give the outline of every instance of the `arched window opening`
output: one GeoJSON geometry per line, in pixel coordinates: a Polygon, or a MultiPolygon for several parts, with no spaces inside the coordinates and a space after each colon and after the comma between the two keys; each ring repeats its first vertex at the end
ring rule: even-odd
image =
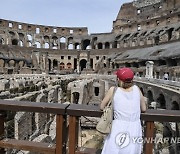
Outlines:
{"type": "Polygon", "coordinates": [[[50,72],[52,68],[51,67],[51,61],[52,60],[48,59],[49,69],[50,72]]]}
{"type": "Polygon", "coordinates": [[[67,69],[71,69],[72,68],[72,64],[71,63],[67,63],[67,69]]]}
{"type": "Polygon", "coordinates": [[[139,68],[139,64],[135,62],[131,64],[133,65],[131,66],[138,68],[139,68]]]}
{"type": "Polygon", "coordinates": [[[18,40],[17,39],[13,39],[12,41],[12,45],[18,45],[18,40]]]}
{"type": "Polygon", "coordinates": [[[65,65],[62,61],[60,64],[60,70],[63,70],[65,67],[65,65]]]}
{"type": "Polygon", "coordinates": [[[148,106],[150,106],[151,102],[153,102],[154,101],[152,92],[149,90],[147,93],[148,102],[148,106]]]}
{"type": "Polygon", "coordinates": [[[57,46],[58,42],[58,38],[55,36],[52,37],[53,43],[54,44],[52,45],[57,46]]]}
{"type": "Polygon", "coordinates": [[[35,42],[36,48],[40,48],[41,47],[40,42],[35,42]]]}
{"type": "Polygon", "coordinates": [[[15,61],[14,60],[10,60],[8,64],[9,64],[9,67],[14,67],[15,65],[15,61]]]}
{"type": "Polygon", "coordinates": [[[69,50],[72,50],[73,48],[73,44],[69,44],[68,47],[69,50]]]}
{"type": "Polygon", "coordinates": [[[157,103],[159,104],[157,104],[159,108],[164,109],[166,109],[166,103],[165,98],[163,94],[160,94],[158,98],[157,99],[157,103]]]}
{"type": "Polygon", "coordinates": [[[53,46],[52,50],[53,49],[56,50],[57,48],[57,46],[53,46]]]}
{"type": "Polygon", "coordinates": [[[0,44],[5,44],[3,37],[1,40],[0,38],[0,44]]]}
{"type": "Polygon", "coordinates": [[[27,37],[28,40],[31,41],[32,41],[32,35],[28,34],[27,37]]]}
{"type": "Polygon", "coordinates": [[[70,30],[70,34],[73,34],[73,30],[70,30]]]}
{"type": "Polygon", "coordinates": [[[74,92],[73,95],[73,102],[74,104],[78,104],[80,94],[78,92],[74,92]]]}
{"type": "Polygon", "coordinates": [[[58,62],[55,58],[53,61],[53,68],[57,68],[58,64],[58,62]]]}
{"type": "Polygon", "coordinates": [[[172,31],[173,33],[174,28],[169,28],[171,29],[167,30],[168,36],[168,41],[171,40],[172,36],[172,31]]]}
{"type": "Polygon", "coordinates": [[[94,90],[95,96],[99,96],[99,87],[95,87],[94,90]]]}
{"type": "Polygon", "coordinates": [[[109,49],[110,48],[110,44],[111,43],[107,42],[105,44],[105,49],[109,49]]]}
{"type": "Polygon", "coordinates": [[[125,67],[131,67],[130,63],[125,63],[125,67]]]}
{"type": "Polygon", "coordinates": [[[167,62],[168,62],[168,66],[177,66],[177,62],[176,59],[168,59],[167,62]]]}
{"type": "Polygon", "coordinates": [[[102,49],[103,46],[102,43],[98,43],[98,49],[102,49]]]}
{"type": "Polygon", "coordinates": [[[61,43],[65,43],[66,42],[66,38],[65,37],[61,37],[60,40],[61,43]]]}
{"type": "Polygon", "coordinates": [[[114,48],[117,48],[117,44],[118,44],[116,40],[113,45],[114,48]]]}
{"type": "Polygon", "coordinates": [[[30,42],[28,42],[28,47],[32,47],[32,43],[30,42]]]}
{"type": "Polygon", "coordinates": [[[39,34],[40,32],[40,28],[36,28],[36,34],[39,34]]]}
{"type": "Polygon", "coordinates": [[[23,46],[23,41],[19,41],[19,44],[22,48],[23,46]]]}
{"type": "Polygon", "coordinates": [[[9,28],[12,28],[13,27],[13,23],[9,23],[9,28]]]}
{"type": "Polygon", "coordinates": [[[175,101],[173,101],[172,104],[171,110],[180,110],[179,104],[175,101]]]}
{"type": "Polygon", "coordinates": [[[22,30],[20,29],[22,29],[22,25],[18,25],[18,29],[22,30]]]}
{"type": "Polygon", "coordinates": [[[156,36],[154,39],[156,45],[160,44],[159,43],[159,36],[156,36]]]}
{"type": "Polygon", "coordinates": [[[79,43],[75,43],[75,49],[80,49],[80,47],[79,43]]]}
{"type": "Polygon", "coordinates": [[[84,50],[88,49],[87,48],[90,44],[90,40],[87,39],[83,41],[82,44],[82,49],[84,50]]]}
{"type": "Polygon", "coordinates": [[[45,48],[49,49],[47,48],[49,48],[49,43],[46,42],[45,44],[45,48]]]}
{"type": "Polygon", "coordinates": [[[166,65],[166,61],[164,60],[159,60],[159,66],[164,65],[166,65]]]}
{"type": "Polygon", "coordinates": [[[85,67],[86,69],[86,65],[87,61],[84,59],[83,58],[80,62],[80,64],[81,72],[85,67]]]}
{"type": "Polygon", "coordinates": [[[91,46],[89,45],[85,48],[87,49],[91,49],[91,46]]]}

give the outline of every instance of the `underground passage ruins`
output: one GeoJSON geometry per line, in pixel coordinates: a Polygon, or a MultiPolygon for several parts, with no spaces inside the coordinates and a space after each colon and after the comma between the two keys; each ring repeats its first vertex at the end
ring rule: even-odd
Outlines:
{"type": "MultiPolygon", "coordinates": [[[[147,100],[148,108],[161,111],[170,110],[180,110],[180,7],[180,0],[134,0],[121,6],[116,18],[113,22],[112,32],[88,34],[88,27],[62,27],[43,25],[39,25],[4,19],[0,19],[0,99],[11,102],[34,102],[35,104],[42,102],[67,105],[75,105],[79,104],[97,107],[110,87],[116,85],[116,79],[114,72],[121,67],[131,67],[135,73],[135,79],[134,83],[138,85],[147,100]],[[164,78],[166,73],[167,79],[164,78]]],[[[56,144],[56,122],[57,115],[49,112],[40,113],[21,110],[21,106],[18,111],[12,110],[6,111],[6,121],[4,124],[4,137],[12,139],[46,143],[56,144]]],[[[102,144],[103,136],[94,130],[99,117],[79,116],[79,137],[78,146],[84,146],[88,148],[93,148],[100,149],[102,144]]],[[[167,137],[180,137],[180,123],[176,121],[154,121],[154,131],[154,138],[167,137]]],[[[180,150],[180,145],[167,142],[162,144],[153,145],[154,153],[161,154],[179,154],[180,150]]],[[[6,148],[6,154],[37,154],[24,149],[6,148]]],[[[67,119],[70,114],[67,106],[67,119]]],[[[70,121],[66,120],[66,125],[70,124],[70,121]]],[[[5,110],[0,104],[0,110],[5,110]]],[[[2,144],[0,141],[0,148],[2,144]]]]}

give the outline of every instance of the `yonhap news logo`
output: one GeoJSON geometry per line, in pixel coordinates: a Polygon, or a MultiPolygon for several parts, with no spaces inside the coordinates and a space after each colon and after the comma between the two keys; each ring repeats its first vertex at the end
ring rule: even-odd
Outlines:
{"type": "Polygon", "coordinates": [[[175,144],[180,144],[180,137],[170,137],[172,138],[165,137],[160,138],[146,137],[131,137],[128,132],[122,132],[124,133],[120,133],[116,136],[115,141],[117,145],[121,148],[123,148],[127,147],[130,143],[137,144],[151,143],[160,144],[158,143],[162,144],[166,143],[175,144]]]}
{"type": "Polygon", "coordinates": [[[129,145],[130,141],[130,137],[128,132],[126,133],[120,133],[116,136],[115,141],[117,145],[121,148],[123,148],[129,145]]]}

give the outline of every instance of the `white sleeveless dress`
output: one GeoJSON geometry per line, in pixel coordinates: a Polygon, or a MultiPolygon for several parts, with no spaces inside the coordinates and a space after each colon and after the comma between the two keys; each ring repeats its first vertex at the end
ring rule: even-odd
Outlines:
{"type": "Polygon", "coordinates": [[[121,88],[117,88],[117,89],[114,95],[114,100],[113,104],[114,110],[114,119],[112,123],[112,128],[111,133],[107,136],[105,140],[103,149],[101,154],[141,154],[142,144],[142,130],[140,118],[140,112],[141,114],[140,105],[140,93],[138,87],[134,84],[132,91],[128,92],[123,91],[121,88]],[[137,141],[136,139],[139,137],[137,141]]]}

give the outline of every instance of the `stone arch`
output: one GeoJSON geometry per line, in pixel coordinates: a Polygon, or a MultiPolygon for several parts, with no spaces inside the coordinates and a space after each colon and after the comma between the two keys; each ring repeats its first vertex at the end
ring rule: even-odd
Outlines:
{"type": "Polygon", "coordinates": [[[14,60],[10,60],[8,63],[9,67],[14,67],[15,65],[15,61],[14,60]]]}
{"type": "Polygon", "coordinates": [[[44,46],[47,50],[50,46],[48,45],[50,44],[46,42],[44,45],[44,46]]]}
{"type": "Polygon", "coordinates": [[[171,28],[167,30],[168,37],[168,41],[171,40],[172,36],[172,31],[173,33],[174,28],[171,28]]]}
{"type": "Polygon", "coordinates": [[[9,33],[11,37],[15,37],[15,33],[13,31],[9,31],[9,33]]]}
{"type": "Polygon", "coordinates": [[[95,49],[95,45],[97,44],[97,40],[98,38],[97,37],[93,37],[92,42],[92,49],[95,49]]]}
{"type": "Polygon", "coordinates": [[[16,39],[12,39],[12,45],[18,45],[18,40],[16,39]]]}
{"type": "Polygon", "coordinates": [[[27,40],[32,41],[32,35],[28,34],[27,36],[27,40]]]}
{"type": "Polygon", "coordinates": [[[68,45],[68,49],[71,50],[73,49],[73,44],[71,43],[68,45]]]}
{"type": "Polygon", "coordinates": [[[5,44],[4,39],[2,37],[0,40],[0,44],[5,44]]]}
{"type": "Polygon", "coordinates": [[[110,48],[110,44],[111,43],[107,42],[105,44],[105,49],[109,49],[110,48]]]}
{"type": "Polygon", "coordinates": [[[51,59],[48,59],[49,69],[50,72],[52,68],[51,67],[51,62],[52,64],[51,59]]]}
{"type": "Polygon", "coordinates": [[[19,42],[19,46],[23,47],[23,41],[20,40],[19,42]]]}
{"type": "Polygon", "coordinates": [[[20,41],[21,40],[25,39],[24,38],[24,34],[22,33],[18,33],[20,41]]]}
{"type": "Polygon", "coordinates": [[[49,42],[50,39],[49,36],[45,35],[44,37],[44,41],[47,42],[49,42]]]}
{"type": "Polygon", "coordinates": [[[147,92],[148,104],[149,104],[154,101],[153,94],[151,90],[148,90],[147,92]]]}
{"type": "Polygon", "coordinates": [[[57,46],[53,46],[52,49],[58,49],[57,46]]]}
{"type": "Polygon", "coordinates": [[[95,96],[99,96],[100,89],[98,88],[100,87],[94,87],[94,92],[95,96]]]}
{"type": "Polygon", "coordinates": [[[171,110],[180,110],[180,107],[178,103],[179,102],[173,101],[171,105],[171,110]]]}
{"type": "Polygon", "coordinates": [[[58,62],[55,58],[53,61],[53,68],[57,68],[58,66],[58,62]]]}
{"type": "Polygon", "coordinates": [[[161,92],[161,95],[160,93],[157,99],[157,101],[156,101],[158,106],[157,107],[162,109],[166,109],[166,101],[164,96],[161,92]]]}
{"type": "Polygon", "coordinates": [[[52,38],[53,44],[53,46],[58,46],[58,37],[57,36],[53,36],[52,38]]]}
{"type": "Polygon", "coordinates": [[[36,48],[41,48],[41,46],[40,42],[35,42],[36,48]]]}
{"type": "Polygon", "coordinates": [[[65,37],[61,37],[60,39],[60,43],[66,43],[66,38],[65,37]]]}
{"type": "Polygon", "coordinates": [[[81,72],[85,67],[86,69],[86,66],[87,60],[85,59],[81,59],[80,62],[80,68],[81,72]]]}
{"type": "Polygon", "coordinates": [[[84,40],[82,42],[82,50],[86,50],[87,48],[90,44],[90,40],[88,39],[84,40]]]}
{"type": "Polygon", "coordinates": [[[80,44],[79,43],[75,43],[75,49],[80,49],[80,44]]]}
{"type": "Polygon", "coordinates": [[[60,70],[63,70],[65,67],[65,65],[62,61],[60,64],[60,70]]]}
{"type": "Polygon", "coordinates": [[[71,69],[72,68],[72,64],[71,63],[67,63],[67,69],[71,69]]]}
{"type": "Polygon", "coordinates": [[[102,49],[103,48],[103,44],[102,43],[98,43],[98,49],[102,49]]]}
{"type": "Polygon", "coordinates": [[[24,61],[19,61],[18,66],[19,64],[19,68],[22,68],[24,65],[24,61]]]}
{"type": "Polygon", "coordinates": [[[1,68],[4,67],[5,63],[3,59],[0,59],[0,66],[1,68]]]}
{"type": "Polygon", "coordinates": [[[69,37],[68,39],[68,43],[73,43],[73,37],[69,37]]]}
{"type": "Polygon", "coordinates": [[[27,45],[28,47],[32,47],[32,43],[29,41],[28,40],[27,45]]]}

